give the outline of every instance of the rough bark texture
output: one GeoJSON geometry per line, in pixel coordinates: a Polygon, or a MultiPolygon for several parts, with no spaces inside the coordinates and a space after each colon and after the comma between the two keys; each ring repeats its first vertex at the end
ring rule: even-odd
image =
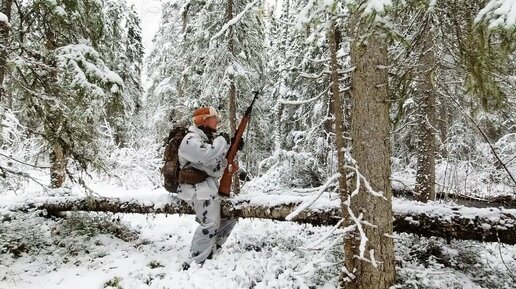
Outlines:
{"type": "Polygon", "coordinates": [[[387,84],[387,52],[386,37],[377,31],[370,31],[365,19],[361,18],[361,12],[356,12],[352,15],[350,27],[355,28],[351,48],[351,63],[355,68],[351,76],[351,123],[352,153],[359,171],[367,180],[375,191],[383,193],[386,199],[374,196],[366,191],[363,183],[360,188],[359,193],[351,199],[351,209],[356,216],[363,213],[363,219],[374,226],[363,225],[364,232],[368,239],[367,247],[364,257],[368,259],[372,259],[370,252],[374,249],[374,257],[378,265],[377,269],[371,262],[366,262],[357,258],[360,253],[358,235],[352,235],[346,239],[345,248],[346,268],[352,274],[347,282],[345,277],[342,285],[346,288],[369,288],[386,289],[394,285],[395,275],[394,243],[391,237],[393,230],[392,196],[390,180],[391,170],[390,159],[391,155],[389,107],[387,84]],[[361,36],[370,34],[366,40],[361,36]]]}
{"type": "MultiPolygon", "coordinates": [[[[4,22],[0,22],[0,105],[1,105],[11,109],[12,103],[11,99],[8,95],[4,87],[4,80],[6,72],[7,66],[7,51],[9,35],[9,25],[4,22]]],[[[0,8],[0,12],[4,13],[10,20],[11,16],[12,0],[2,0],[0,8]]]]}
{"type": "MultiPolygon", "coordinates": [[[[236,88],[234,79],[234,75],[229,75],[230,83],[228,99],[229,103],[229,117],[231,133],[231,137],[235,135],[237,124],[236,113],[237,107],[236,94],[236,88]]],[[[231,54],[234,54],[234,36],[233,25],[230,25],[228,29],[228,49],[231,54]]],[[[233,0],[228,0],[226,8],[226,21],[229,22],[233,19],[233,0]]],[[[233,175],[232,187],[234,194],[238,194],[240,190],[238,174],[233,175]]]]}
{"type": "MultiPolygon", "coordinates": [[[[51,110],[48,106],[46,111],[41,112],[41,115],[48,114],[49,121],[45,122],[45,134],[50,146],[50,166],[51,188],[61,188],[65,180],[66,173],[67,157],[65,150],[65,148],[60,140],[61,129],[60,125],[62,121],[58,115],[52,115],[51,110]]],[[[44,62],[52,69],[48,72],[47,79],[48,87],[45,88],[47,94],[53,97],[59,96],[58,73],[57,62],[52,53],[49,53],[44,62]]],[[[46,47],[48,50],[53,52],[58,47],[57,32],[50,30],[45,31],[46,43],[46,47]]]]}
{"type": "Polygon", "coordinates": [[[51,168],[50,166],[51,180],[51,187],[56,188],[62,187],[65,180],[65,175],[66,177],[65,170],[67,161],[64,152],[63,147],[59,143],[55,143],[52,148],[50,154],[51,168]]]}
{"type": "Polygon", "coordinates": [[[347,187],[345,163],[344,153],[346,148],[344,138],[344,120],[342,100],[340,93],[339,78],[338,72],[339,68],[337,61],[337,56],[338,44],[337,35],[341,35],[337,31],[338,28],[335,26],[335,22],[332,22],[329,33],[330,58],[331,76],[331,96],[334,115],[334,124],[333,126],[336,138],[337,159],[338,171],[341,175],[338,180],[339,182],[339,193],[343,204],[346,199],[348,190],[347,187]]]}
{"type": "MultiPolygon", "coordinates": [[[[435,207],[415,202],[403,201],[400,206],[394,206],[394,229],[398,232],[412,233],[428,237],[433,236],[437,237],[494,242],[501,242],[509,244],[516,244],[516,211],[493,208],[485,209],[457,207],[442,205],[437,212],[435,207]]],[[[83,211],[98,212],[154,214],[193,214],[191,208],[184,202],[179,199],[172,197],[164,204],[158,205],[136,200],[124,201],[114,198],[97,197],[93,198],[50,198],[43,201],[16,205],[10,207],[10,211],[27,211],[35,209],[43,209],[52,215],[65,211],[83,211]]],[[[224,199],[222,203],[222,217],[260,218],[281,221],[285,221],[285,217],[300,205],[300,201],[280,203],[274,206],[265,206],[254,204],[252,200],[238,200],[224,199]]],[[[319,210],[307,210],[302,212],[293,221],[300,223],[310,223],[316,225],[335,225],[341,218],[341,208],[337,206],[319,210]]]]}
{"type": "Polygon", "coordinates": [[[420,60],[420,70],[423,78],[419,83],[418,109],[419,127],[418,160],[415,191],[419,201],[426,202],[436,199],[435,184],[435,152],[436,148],[435,137],[437,125],[436,120],[436,90],[434,85],[435,81],[435,73],[436,61],[434,51],[434,34],[432,30],[432,24],[431,13],[427,18],[424,34],[422,38],[422,54],[420,60]]]}

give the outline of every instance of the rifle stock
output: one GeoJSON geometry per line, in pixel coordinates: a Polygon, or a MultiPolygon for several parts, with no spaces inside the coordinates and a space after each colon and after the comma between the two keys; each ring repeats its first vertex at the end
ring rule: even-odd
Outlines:
{"type": "Polygon", "coordinates": [[[248,124],[254,103],[258,95],[256,91],[251,105],[247,109],[243,116],[235,133],[235,135],[226,156],[227,161],[228,165],[225,169],[220,181],[219,190],[219,194],[225,196],[229,196],[230,194],[232,182],[232,178],[234,171],[229,171],[232,169],[231,165],[234,161],[235,158],[238,151],[238,148],[242,140],[243,134],[248,124]]]}

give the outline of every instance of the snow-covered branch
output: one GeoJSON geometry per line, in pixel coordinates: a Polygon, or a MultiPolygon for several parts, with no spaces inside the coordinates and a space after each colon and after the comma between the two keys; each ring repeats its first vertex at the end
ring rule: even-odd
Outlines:
{"type": "Polygon", "coordinates": [[[289,221],[293,220],[298,214],[312,205],[316,202],[329,186],[341,176],[339,173],[337,173],[330,177],[323,186],[320,187],[320,188],[314,197],[309,201],[300,205],[296,210],[289,214],[285,219],[289,221]]]}
{"type": "Polygon", "coordinates": [[[481,22],[484,19],[489,22],[489,28],[502,27],[508,28],[508,29],[516,27],[516,1],[512,0],[490,0],[487,4],[478,14],[475,19],[475,23],[481,22]]]}
{"type": "Polygon", "coordinates": [[[327,93],[328,89],[329,88],[327,88],[318,95],[317,96],[306,100],[294,101],[284,100],[282,99],[278,102],[284,105],[300,105],[309,103],[314,101],[318,99],[326,93],[327,93]]]}
{"type": "Polygon", "coordinates": [[[3,14],[5,13],[0,12],[0,23],[8,23],[9,19],[8,19],[7,15],[3,14]]]}
{"type": "Polygon", "coordinates": [[[221,30],[214,35],[211,39],[211,41],[212,41],[218,38],[224,34],[230,26],[234,25],[240,21],[240,20],[249,9],[253,7],[256,3],[260,1],[261,0],[255,0],[252,2],[247,4],[245,8],[237,15],[225,24],[224,25],[221,30]]]}

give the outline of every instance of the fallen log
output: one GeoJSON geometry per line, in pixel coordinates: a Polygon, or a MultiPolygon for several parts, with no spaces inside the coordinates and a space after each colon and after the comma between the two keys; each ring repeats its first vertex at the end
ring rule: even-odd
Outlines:
{"type": "MultiPolygon", "coordinates": [[[[461,194],[450,194],[442,192],[437,192],[436,197],[436,201],[451,201],[462,206],[482,208],[493,207],[503,207],[507,209],[516,209],[516,195],[505,195],[485,197],[483,198],[461,194]]],[[[414,190],[393,188],[393,195],[398,198],[404,198],[410,200],[415,200],[414,190]]]]}
{"type": "MultiPolygon", "coordinates": [[[[510,244],[516,244],[516,210],[499,208],[473,208],[432,203],[426,204],[413,201],[394,199],[393,206],[395,219],[394,224],[395,231],[415,234],[427,237],[433,236],[437,237],[492,242],[500,242],[510,244]]],[[[185,202],[173,197],[166,196],[166,198],[156,202],[99,197],[77,198],[54,198],[11,206],[9,211],[23,211],[43,209],[49,213],[54,214],[65,211],[78,211],[151,214],[193,214],[192,210],[185,202]]],[[[222,217],[243,218],[258,218],[285,221],[285,217],[289,214],[307,198],[292,198],[271,203],[257,202],[250,198],[240,197],[236,199],[223,199],[222,204],[222,217]]],[[[308,223],[316,225],[335,225],[340,219],[341,214],[339,202],[334,201],[310,208],[300,213],[293,221],[300,223],[308,223]]],[[[276,196],[267,196],[272,200],[276,196]]]]}

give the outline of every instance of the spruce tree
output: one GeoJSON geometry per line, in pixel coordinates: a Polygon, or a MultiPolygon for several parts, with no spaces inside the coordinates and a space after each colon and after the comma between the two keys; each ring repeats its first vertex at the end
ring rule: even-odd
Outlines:
{"type": "Polygon", "coordinates": [[[103,162],[104,152],[101,146],[102,136],[100,128],[106,123],[105,106],[123,93],[124,81],[108,65],[108,57],[107,30],[104,15],[104,7],[101,2],[90,0],[80,1],[74,0],[52,1],[36,0],[19,3],[16,7],[18,17],[12,21],[13,28],[12,41],[17,44],[11,53],[16,56],[15,65],[10,72],[12,76],[8,86],[13,95],[13,108],[21,122],[33,136],[41,137],[48,149],[51,168],[51,183],[53,187],[61,187],[65,179],[68,161],[72,160],[83,170],[91,166],[99,168],[103,162]]]}

